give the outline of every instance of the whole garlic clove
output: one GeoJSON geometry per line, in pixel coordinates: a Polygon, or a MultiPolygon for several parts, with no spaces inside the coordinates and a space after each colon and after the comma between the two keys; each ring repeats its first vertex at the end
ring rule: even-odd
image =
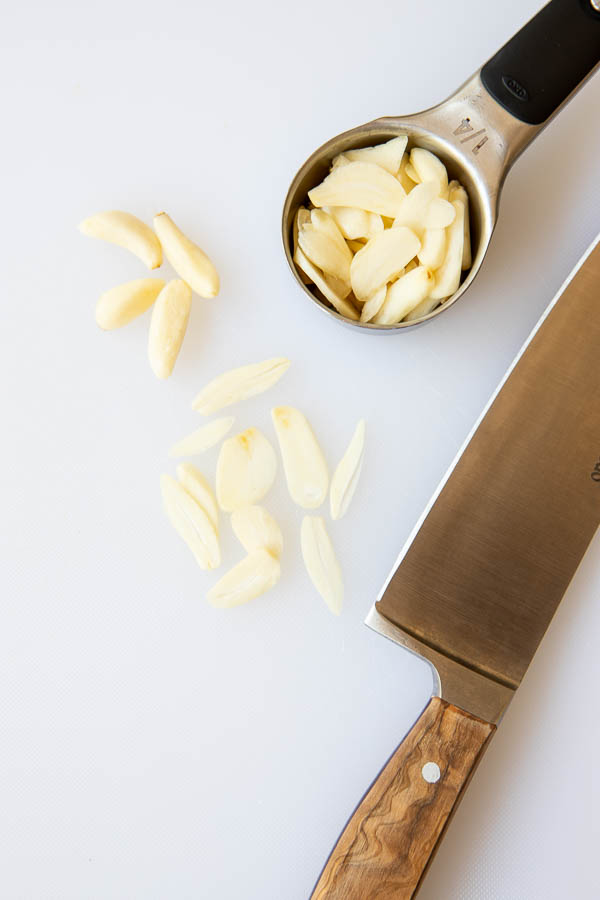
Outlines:
{"type": "Polygon", "coordinates": [[[418,176],[421,183],[430,182],[434,182],[437,187],[437,196],[446,199],[448,192],[448,177],[446,167],[436,155],[423,148],[413,148],[410,155],[410,164],[418,176]]]}
{"type": "Polygon", "coordinates": [[[345,158],[351,162],[361,162],[374,163],[380,166],[394,176],[398,174],[407,143],[408,137],[404,135],[392,139],[384,143],[371,147],[364,148],[346,151],[344,153],[345,158]]]}
{"type": "Polygon", "coordinates": [[[350,162],[345,165],[335,167],[322,183],[307,194],[315,207],[351,206],[385,216],[395,217],[401,203],[405,196],[405,192],[400,183],[395,177],[376,164],[368,162],[350,162]]]}
{"type": "Polygon", "coordinates": [[[208,481],[200,471],[192,463],[182,463],[177,468],[177,476],[181,485],[200,506],[205,511],[218,535],[219,531],[219,513],[217,504],[214,493],[208,481]]]}
{"type": "Polygon", "coordinates": [[[178,457],[199,455],[218,444],[230,430],[235,420],[232,415],[214,420],[196,430],[172,446],[169,452],[169,457],[178,457]]]}
{"type": "Polygon", "coordinates": [[[252,552],[223,576],[208,592],[207,597],[210,604],[218,608],[230,608],[241,605],[257,598],[275,585],[280,577],[281,570],[279,561],[265,549],[259,549],[252,552]]]}
{"type": "Polygon", "coordinates": [[[332,519],[337,520],[345,515],[356,490],[363,464],[366,426],[365,421],[361,419],[358,423],[352,438],[332,477],[330,492],[330,510],[332,519]]]}
{"type": "Polygon", "coordinates": [[[117,210],[100,213],[85,219],[78,226],[80,231],[85,235],[100,239],[117,245],[128,250],[136,256],[150,269],[160,267],[162,263],[162,249],[159,241],[152,229],[133,214],[117,210]]]}
{"type": "Polygon", "coordinates": [[[429,295],[435,283],[434,276],[426,266],[418,266],[405,274],[388,288],[384,304],[374,318],[374,324],[389,325],[397,324],[403,319],[429,295]]]}
{"type": "Polygon", "coordinates": [[[217,498],[220,506],[223,510],[231,512],[238,508],[255,504],[265,496],[274,483],[277,466],[275,451],[264,435],[256,428],[250,428],[237,435],[226,440],[222,445],[217,464],[216,480],[217,498]]]}
{"type": "Polygon", "coordinates": [[[191,550],[199,566],[203,569],[214,569],[220,564],[220,551],[217,533],[206,512],[186,490],[182,485],[171,476],[167,475],[161,475],[161,489],[164,507],[172,525],[191,550]]]}
{"type": "Polygon", "coordinates": [[[331,276],[325,276],[323,272],[315,266],[305,255],[299,247],[294,257],[294,261],[297,267],[309,277],[311,281],[321,292],[326,299],[340,315],[353,320],[358,320],[359,316],[358,313],[350,301],[345,298],[348,292],[348,287],[342,281],[343,289],[339,294],[333,286],[336,282],[331,280],[331,276]]]}
{"type": "Polygon", "coordinates": [[[292,499],[302,508],[313,509],[321,505],[327,495],[329,484],[329,475],[326,461],[312,429],[306,417],[297,409],[287,406],[281,406],[273,409],[271,414],[280,447],[287,484],[292,499]]]}
{"type": "Polygon", "coordinates": [[[280,527],[272,516],[263,506],[253,505],[234,510],[231,516],[231,522],[234,533],[248,554],[259,549],[265,549],[276,558],[280,558],[283,548],[283,539],[280,527]]]}
{"type": "Polygon", "coordinates": [[[205,252],[185,235],[164,211],[154,217],[154,228],[167,258],[177,273],[191,288],[195,293],[204,298],[213,298],[219,293],[219,278],[216,268],[205,252]]]}
{"type": "Polygon", "coordinates": [[[191,407],[204,415],[209,415],[223,408],[264,392],[279,381],[290,366],[290,361],[282,357],[277,357],[230,370],[212,380],[194,399],[191,407]]]}
{"type": "Polygon", "coordinates": [[[103,330],[110,330],[122,327],[146,311],[153,304],[165,285],[164,279],[144,278],[134,280],[117,286],[104,293],[99,299],[96,308],[96,322],[103,330]]]}
{"type": "Polygon", "coordinates": [[[324,272],[337,278],[349,286],[350,282],[350,265],[352,258],[351,252],[339,233],[344,246],[325,231],[311,223],[300,227],[298,238],[299,248],[312,263],[324,272]]]}
{"type": "Polygon", "coordinates": [[[455,217],[448,229],[446,250],[446,254],[442,264],[435,273],[435,284],[430,294],[431,299],[443,300],[454,294],[459,287],[462,267],[464,240],[464,220],[465,208],[463,203],[459,200],[455,200],[452,204],[455,210],[455,217]]]}
{"type": "Polygon", "coordinates": [[[469,210],[469,203],[466,191],[462,185],[455,181],[449,184],[449,198],[451,202],[459,202],[463,207],[464,238],[462,262],[462,270],[470,269],[472,263],[472,257],[470,233],[469,210]]]}
{"type": "Polygon", "coordinates": [[[364,248],[355,255],[352,261],[350,274],[353,291],[358,300],[365,302],[384,284],[396,278],[411,259],[419,252],[421,244],[415,233],[407,227],[399,226],[383,232],[370,239],[364,248]]]}
{"type": "Polygon", "coordinates": [[[171,375],[183,341],[188,324],[192,300],[192,291],[187,283],[178,279],[169,282],[160,293],[154,305],[149,331],[148,352],[151,368],[158,378],[165,379],[171,375]]]}
{"type": "Polygon", "coordinates": [[[340,615],[342,609],[344,589],[341,569],[332,544],[322,517],[304,516],[301,527],[301,546],[304,562],[311,581],[334,615],[340,615]]]}
{"type": "Polygon", "coordinates": [[[418,255],[418,259],[421,265],[433,270],[437,269],[442,263],[445,257],[447,236],[445,228],[427,228],[423,233],[421,248],[418,255]]]}
{"type": "Polygon", "coordinates": [[[367,323],[373,320],[382,307],[386,299],[388,289],[388,285],[384,283],[381,287],[377,289],[371,297],[365,302],[361,311],[360,321],[363,323],[367,323]]]}

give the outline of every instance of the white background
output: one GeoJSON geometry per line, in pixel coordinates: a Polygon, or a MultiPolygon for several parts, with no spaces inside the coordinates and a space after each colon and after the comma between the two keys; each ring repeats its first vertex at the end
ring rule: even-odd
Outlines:
{"type": "MultiPolygon", "coordinates": [[[[378,115],[409,113],[441,100],[498,48],[538,7],[536,1],[391,3],[378,0],[200,3],[117,0],[40,3],[4,8],[1,44],[2,138],[2,466],[0,666],[0,895],[11,900],[198,898],[217,900],[305,900],[350,810],[428,699],[432,679],[426,665],[363,627],[364,618],[411,527],[505,369],[557,288],[600,229],[600,77],[591,82],[518,162],[505,187],[498,230],[477,283],[456,308],[427,327],[388,338],[353,333],[320,315],[293,284],[280,247],[279,218],[286,187],[299,164],[323,139],[378,115]],[[202,384],[223,369],[283,353],[294,363],[277,388],[235,410],[240,429],[256,423],[270,436],[269,406],[286,401],[307,411],[333,466],[361,415],[369,420],[364,477],[348,517],[330,528],[345,572],[348,597],[341,620],[330,615],[307,581],[297,551],[300,511],[291,506],[282,478],[267,501],[285,532],[284,575],[276,590],[248,606],[228,613],[209,608],[203,594],[211,583],[162,516],[158,484],[170,444],[201,423],[189,403],[202,384]],[[82,238],[75,226],[86,215],[109,208],[125,208],[147,219],[163,208],[212,255],[222,274],[222,294],[212,303],[196,299],[186,342],[173,378],[158,383],[146,360],[148,314],[120,332],[102,333],[94,324],[94,303],[104,289],[146,273],[141,263],[119,248],[82,238]]],[[[597,897],[598,720],[600,541],[594,541],[449,831],[421,893],[422,900],[590,900],[597,897]]],[[[242,555],[224,520],[226,564],[242,555]]],[[[216,452],[200,463],[212,475],[216,452]]]]}

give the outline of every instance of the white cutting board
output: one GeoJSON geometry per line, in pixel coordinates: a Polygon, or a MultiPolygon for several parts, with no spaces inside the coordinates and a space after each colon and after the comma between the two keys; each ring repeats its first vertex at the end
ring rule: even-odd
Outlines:
{"type": "MultiPolygon", "coordinates": [[[[102,4],[37,2],[5,9],[0,52],[2,104],[2,307],[0,361],[3,371],[0,662],[1,897],[23,900],[197,900],[305,900],[339,831],[361,794],[426,702],[432,685],[428,666],[365,629],[361,622],[418,515],[502,374],[549,300],[600,228],[600,77],[587,86],[518,163],[506,186],[498,228],[478,282],[453,311],[425,328],[387,338],[358,334],[330,322],[307,303],[291,279],[279,243],[279,214],[289,179],[311,150],[331,135],[378,115],[411,112],[435,103],[454,89],[537,9],[535,0],[482,3],[277,2],[194,4],[105,0],[102,4]],[[361,415],[368,419],[368,445],[363,478],[349,516],[331,528],[348,584],[344,615],[335,620],[310,587],[297,551],[300,511],[291,506],[282,479],[268,501],[285,533],[284,575],[276,591],[246,608],[219,613],[202,597],[209,583],[162,515],[157,481],[170,444],[200,423],[189,402],[205,381],[223,369],[282,353],[294,364],[276,390],[235,410],[240,428],[256,423],[271,435],[268,410],[285,401],[306,410],[333,465],[361,415]],[[120,249],[83,238],[74,227],[85,215],[116,206],[148,218],[163,207],[214,256],[222,275],[222,295],[214,302],[195,301],[189,333],[173,379],[158,383],[146,363],[147,316],[112,335],[97,330],[93,316],[97,295],[114,284],[146,274],[141,264],[120,249]]],[[[422,900],[590,900],[597,896],[597,718],[592,718],[599,667],[600,542],[594,542],[520,691],[474,780],[422,890],[422,900]]],[[[241,556],[224,522],[226,563],[241,556]]]]}

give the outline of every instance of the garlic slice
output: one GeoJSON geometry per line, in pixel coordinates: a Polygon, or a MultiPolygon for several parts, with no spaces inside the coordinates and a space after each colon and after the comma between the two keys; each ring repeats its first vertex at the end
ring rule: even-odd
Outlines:
{"type": "Polygon", "coordinates": [[[442,300],[454,294],[459,287],[462,267],[464,239],[464,220],[465,206],[461,201],[455,200],[452,204],[456,213],[455,218],[448,230],[445,260],[435,273],[435,284],[430,294],[431,299],[442,300]]]}
{"type": "Polygon", "coordinates": [[[279,561],[264,549],[259,549],[250,554],[223,576],[208,592],[207,599],[216,608],[231,608],[253,600],[274,586],[280,578],[281,571],[279,561]]]}
{"type": "Polygon", "coordinates": [[[263,506],[253,505],[234,510],[231,516],[231,524],[235,534],[247,553],[263,548],[276,558],[280,558],[283,548],[283,539],[280,527],[272,516],[263,506]]]}
{"type": "Polygon", "coordinates": [[[415,187],[415,181],[406,174],[406,167],[409,162],[409,154],[405,152],[402,159],[399,171],[396,177],[400,182],[406,193],[408,193],[415,187]]]}
{"type": "Polygon", "coordinates": [[[216,269],[209,257],[178,228],[169,216],[164,211],[154,217],[154,228],[167,258],[179,276],[188,283],[192,290],[200,296],[206,298],[215,297],[219,291],[219,277],[216,269]]]}
{"type": "Polygon", "coordinates": [[[406,176],[415,184],[420,183],[420,179],[417,173],[409,160],[404,167],[404,171],[406,176]]]}
{"type": "Polygon", "coordinates": [[[213,447],[221,441],[230,430],[235,420],[232,415],[214,420],[196,430],[172,446],[169,451],[169,456],[173,458],[198,455],[213,447]]]}
{"type": "Polygon", "coordinates": [[[344,151],[344,157],[351,162],[361,162],[374,163],[380,166],[394,176],[398,174],[401,162],[407,143],[407,136],[399,136],[384,143],[375,146],[352,150],[344,151]]]}
{"type": "Polygon", "coordinates": [[[393,325],[399,322],[428,296],[435,283],[434,276],[428,268],[423,266],[417,266],[388,287],[384,304],[374,318],[374,323],[381,325],[393,325]]]}
{"type": "Polygon", "coordinates": [[[382,231],[384,227],[381,216],[375,213],[371,213],[354,207],[325,207],[338,226],[344,238],[350,241],[364,238],[368,238],[382,231]]]}
{"type": "Polygon", "coordinates": [[[344,590],[341,569],[325,525],[323,517],[304,516],[301,527],[301,545],[304,562],[308,573],[313,584],[333,614],[339,615],[342,610],[344,590]]]}
{"type": "Polygon", "coordinates": [[[418,255],[418,259],[421,264],[433,270],[437,269],[443,262],[446,250],[446,243],[447,237],[445,228],[427,228],[423,233],[421,248],[418,255]]]}
{"type": "Polygon", "coordinates": [[[173,526],[180,536],[187,544],[194,555],[199,566],[204,569],[214,569],[220,564],[220,549],[217,535],[208,515],[189,494],[182,485],[171,476],[166,474],[161,476],[161,491],[165,510],[173,526]]]}
{"type": "Polygon", "coordinates": [[[418,253],[421,245],[415,233],[408,228],[401,226],[386,230],[372,238],[353,258],[350,272],[353,292],[359,301],[366,301],[385,283],[396,278],[409,261],[418,253]]]}
{"type": "Polygon", "coordinates": [[[427,315],[440,305],[440,299],[432,299],[430,296],[426,298],[412,310],[409,314],[405,316],[405,321],[411,321],[422,318],[427,315]]]}
{"type": "Polygon", "coordinates": [[[200,506],[206,513],[218,536],[219,530],[219,513],[217,503],[212,489],[208,481],[204,476],[195,466],[190,463],[182,463],[177,468],[177,476],[181,485],[200,506]]]}
{"type": "Polygon", "coordinates": [[[329,234],[311,223],[300,227],[298,238],[299,247],[309,260],[324,272],[338,278],[348,285],[350,281],[350,265],[352,258],[351,252],[343,240],[343,247],[329,234]]]}
{"type": "Polygon", "coordinates": [[[366,423],[362,418],[358,423],[352,438],[332,477],[330,492],[330,512],[333,520],[338,520],[345,514],[354,495],[361,472],[364,454],[365,435],[366,423]]]}
{"type": "Polygon", "coordinates": [[[192,292],[188,284],[182,280],[176,279],[169,282],[160,293],[154,305],[149,331],[148,352],[151,367],[158,378],[164,379],[171,375],[185,335],[191,310],[192,292]]]}
{"type": "Polygon", "coordinates": [[[273,409],[271,413],[282,456],[285,475],[291,497],[302,508],[311,509],[319,507],[327,496],[329,477],[326,461],[312,429],[306,417],[297,409],[287,406],[281,406],[273,409]]]}
{"type": "MultiPolygon", "coordinates": [[[[294,255],[294,262],[299,269],[304,272],[321,292],[325,298],[334,308],[339,314],[353,320],[358,320],[359,316],[358,313],[350,301],[344,298],[341,293],[337,293],[332,286],[331,276],[328,278],[307,258],[299,247],[294,255]]],[[[346,294],[346,285],[342,293],[346,294]]]]}
{"type": "Polygon", "coordinates": [[[446,227],[454,220],[455,214],[453,206],[447,201],[437,197],[437,183],[430,181],[415,186],[412,191],[408,194],[399,209],[393,227],[404,226],[411,228],[421,239],[425,229],[446,227]]]}
{"type": "Polygon", "coordinates": [[[451,202],[461,202],[464,212],[464,238],[462,262],[461,266],[462,270],[470,269],[472,262],[472,257],[470,233],[469,210],[469,205],[468,196],[463,186],[458,181],[452,181],[449,186],[449,198],[451,202]]]}
{"type": "MultiPolygon", "coordinates": [[[[298,251],[298,238],[299,228],[311,220],[310,211],[303,207],[300,207],[294,217],[292,234],[293,242],[293,257],[295,262],[296,254],[298,251]]],[[[300,277],[304,284],[311,284],[311,278],[301,270],[299,271],[300,277]]]]}
{"type": "Polygon", "coordinates": [[[106,292],[99,298],[96,308],[96,322],[103,330],[110,330],[122,327],[143,313],[153,304],[165,285],[165,280],[156,278],[141,278],[119,285],[106,292]]]}
{"type": "Polygon", "coordinates": [[[162,263],[162,249],[159,241],[152,229],[137,217],[124,211],[114,210],[100,213],[85,219],[78,226],[80,231],[85,235],[100,239],[120,246],[130,251],[136,256],[150,269],[160,267],[162,263]]]}
{"type": "Polygon", "coordinates": [[[388,290],[388,286],[385,282],[381,287],[377,289],[374,293],[364,304],[361,312],[360,321],[363,323],[367,323],[371,321],[381,309],[386,299],[386,295],[388,290]]]}
{"type": "Polygon", "coordinates": [[[405,196],[405,192],[400,183],[395,177],[374,163],[358,162],[349,162],[348,164],[334,168],[321,184],[308,193],[309,198],[315,207],[349,206],[386,216],[395,217],[401,203],[405,196]]]}
{"type": "Polygon", "coordinates": [[[418,176],[421,183],[430,182],[434,182],[437,187],[437,196],[446,199],[448,192],[448,177],[446,167],[436,155],[425,149],[421,148],[413,148],[410,155],[410,164],[418,176]]]}
{"type": "Polygon", "coordinates": [[[229,512],[241,507],[251,505],[262,499],[272,487],[276,476],[277,462],[274,449],[265,436],[256,428],[250,428],[237,435],[226,440],[222,445],[217,463],[216,480],[217,499],[221,508],[229,512]]]}
{"type": "Polygon", "coordinates": [[[265,391],[276,383],[280,379],[290,366],[290,361],[282,357],[265,360],[261,362],[236,368],[222,374],[206,385],[193,401],[192,408],[204,415],[209,415],[225,407],[261,393],[265,391]]]}

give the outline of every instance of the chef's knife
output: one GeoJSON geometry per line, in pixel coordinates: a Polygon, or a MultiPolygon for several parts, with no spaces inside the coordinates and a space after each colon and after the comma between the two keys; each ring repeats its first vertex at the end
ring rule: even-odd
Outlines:
{"type": "Polygon", "coordinates": [[[600,237],[580,261],[542,317],[490,401],[412,533],[366,622],[370,627],[431,662],[435,677],[434,696],[355,810],[325,866],[312,895],[312,900],[402,900],[415,896],[452,815],[503,714],[511,700],[600,521],[600,237]]]}

